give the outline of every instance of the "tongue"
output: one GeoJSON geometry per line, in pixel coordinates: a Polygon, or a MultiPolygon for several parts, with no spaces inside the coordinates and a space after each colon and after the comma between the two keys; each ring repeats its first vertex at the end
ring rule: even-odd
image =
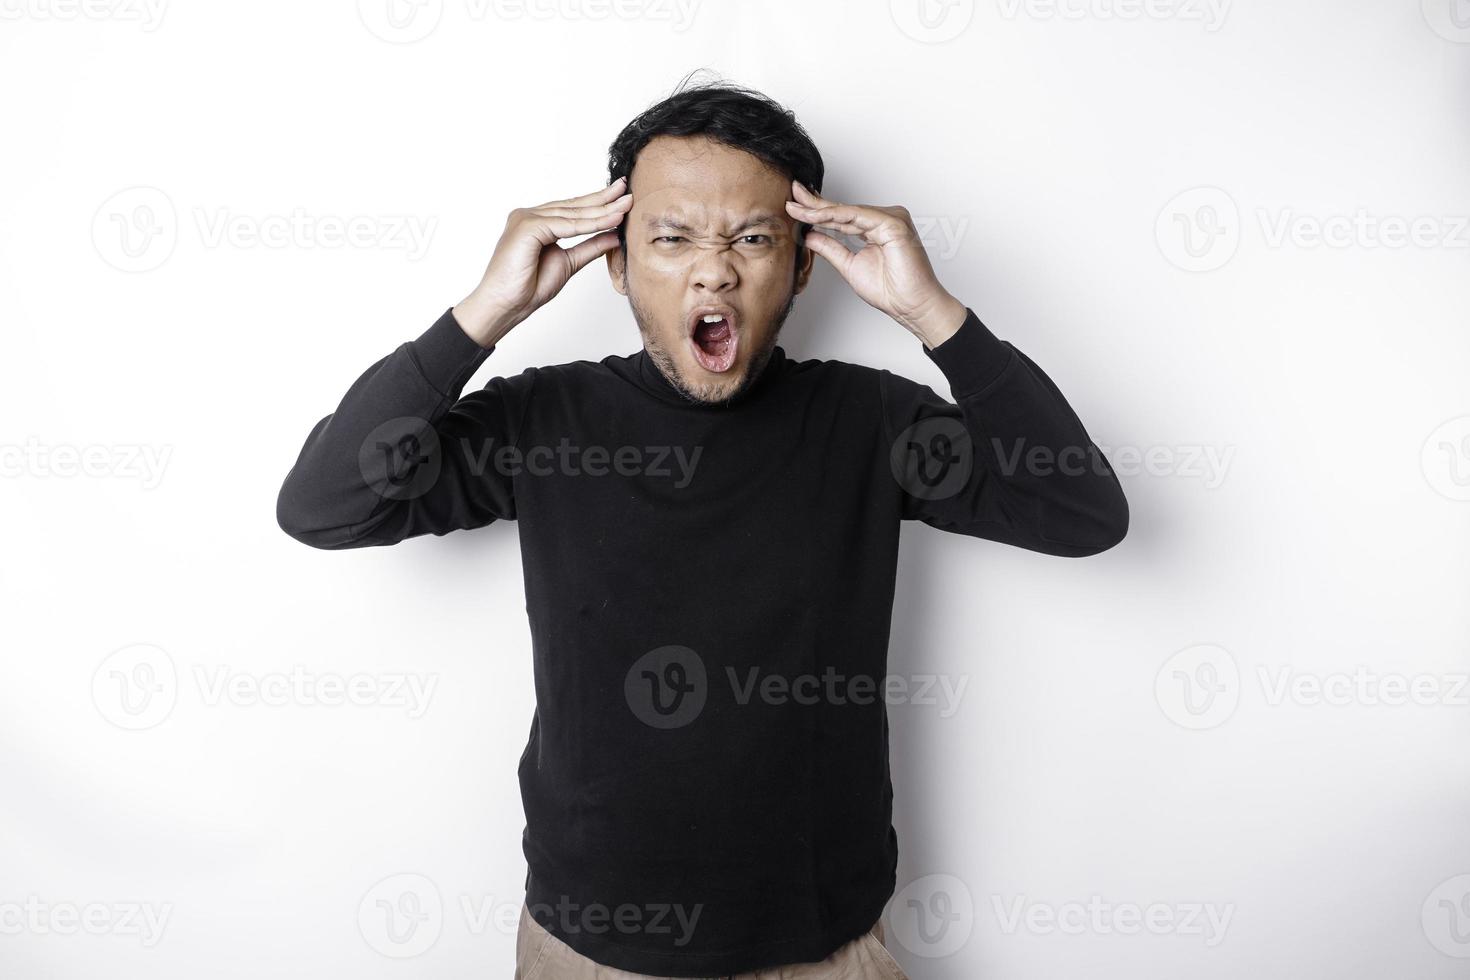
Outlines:
{"type": "Polygon", "coordinates": [[[709,353],[717,353],[730,338],[730,329],[728,321],[722,319],[717,322],[700,322],[696,327],[694,337],[695,341],[709,353]]]}

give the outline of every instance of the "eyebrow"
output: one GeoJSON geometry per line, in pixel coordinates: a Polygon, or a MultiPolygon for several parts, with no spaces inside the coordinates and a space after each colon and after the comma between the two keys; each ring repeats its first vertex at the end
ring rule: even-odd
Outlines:
{"type": "MultiPolygon", "coordinates": [[[[646,222],[648,228],[665,228],[691,234],[696,233],[694,229],[685,224],[677,217],[670,215],[662,215],[655,217],[650,216],[646,222]]],[[[775,215],[769,212],[758,212],[748,216],[746,220],[734,230],[743,231],[750,228],[768,225],[781,228],[781,222],[775,215]]]]}

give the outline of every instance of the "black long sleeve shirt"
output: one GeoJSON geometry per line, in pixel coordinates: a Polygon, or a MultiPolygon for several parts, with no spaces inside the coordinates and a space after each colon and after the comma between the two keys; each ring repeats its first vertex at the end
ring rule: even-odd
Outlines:
{"type": "Polygon", "coordinates": [[[277,522],[293,538],[324,550],[389,545],[413,536],[518,521],[537,704],[518,772],[524,806],[527,903],[540,923],[584,956],[616,968],[657,976],[712,976],[822,959],[872,926],[895,889],[897,842],[892,822],[884,675],[902,520],[1059,556],[1088,556],[1115,545],[1126,533],[1129,511],[1118,480],[1055,384],[1025,354],[993,334],[969,308],[961,330],[927,354],[945,374],[956,403],[889,371],[835,361],[792,361],[779,346],[753,385],[728,405],[688,402],[644,353],[525,370],[461,396],[464,385],[489,355],[446,312],[422,333],[369,367],[310,433],[278,496],[277,522]]]}

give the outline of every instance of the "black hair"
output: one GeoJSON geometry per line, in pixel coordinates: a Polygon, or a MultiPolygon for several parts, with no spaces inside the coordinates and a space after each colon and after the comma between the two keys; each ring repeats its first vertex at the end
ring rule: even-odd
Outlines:
{"type": "MultiPolygon", "coordinates": [[[[645,110],[622,129],[607,151],[609,183],[631,175],[638,154],[655,136],[701,136],[752,154],[789,179],[795,179],[814,192],[820,194],[825,168],[819,151],[793,113],[764,94],[733,83],[718,81],[687,85],[694,72],[684,78],[671,95],[645,110]]],[[[796,227],[796,257],[798,269],[804,253],[804,238],[811,225],[799,222],[796,227]]],[[[626,248],[626,218],[617,230],[620,248],[626,248]]]]}

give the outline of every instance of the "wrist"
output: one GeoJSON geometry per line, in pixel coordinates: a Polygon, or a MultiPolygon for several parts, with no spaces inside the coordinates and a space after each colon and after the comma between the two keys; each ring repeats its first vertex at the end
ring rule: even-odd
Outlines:
{"type": "Polygon", "coordinates": [[[482,348],[488,349],[496,345],[515,323],[497,303],[475,290],[452,308],[453,317],[463,331],[482,348]]]}
{"type": "Polygon", "coordinates": [[[969,313],[967,307],[956,298],[946,292],[943,297],[927,306],[911,323],[906,325],[924,344],[926,348],[931,350],[939,346],[959,331],[969,313]]]}

